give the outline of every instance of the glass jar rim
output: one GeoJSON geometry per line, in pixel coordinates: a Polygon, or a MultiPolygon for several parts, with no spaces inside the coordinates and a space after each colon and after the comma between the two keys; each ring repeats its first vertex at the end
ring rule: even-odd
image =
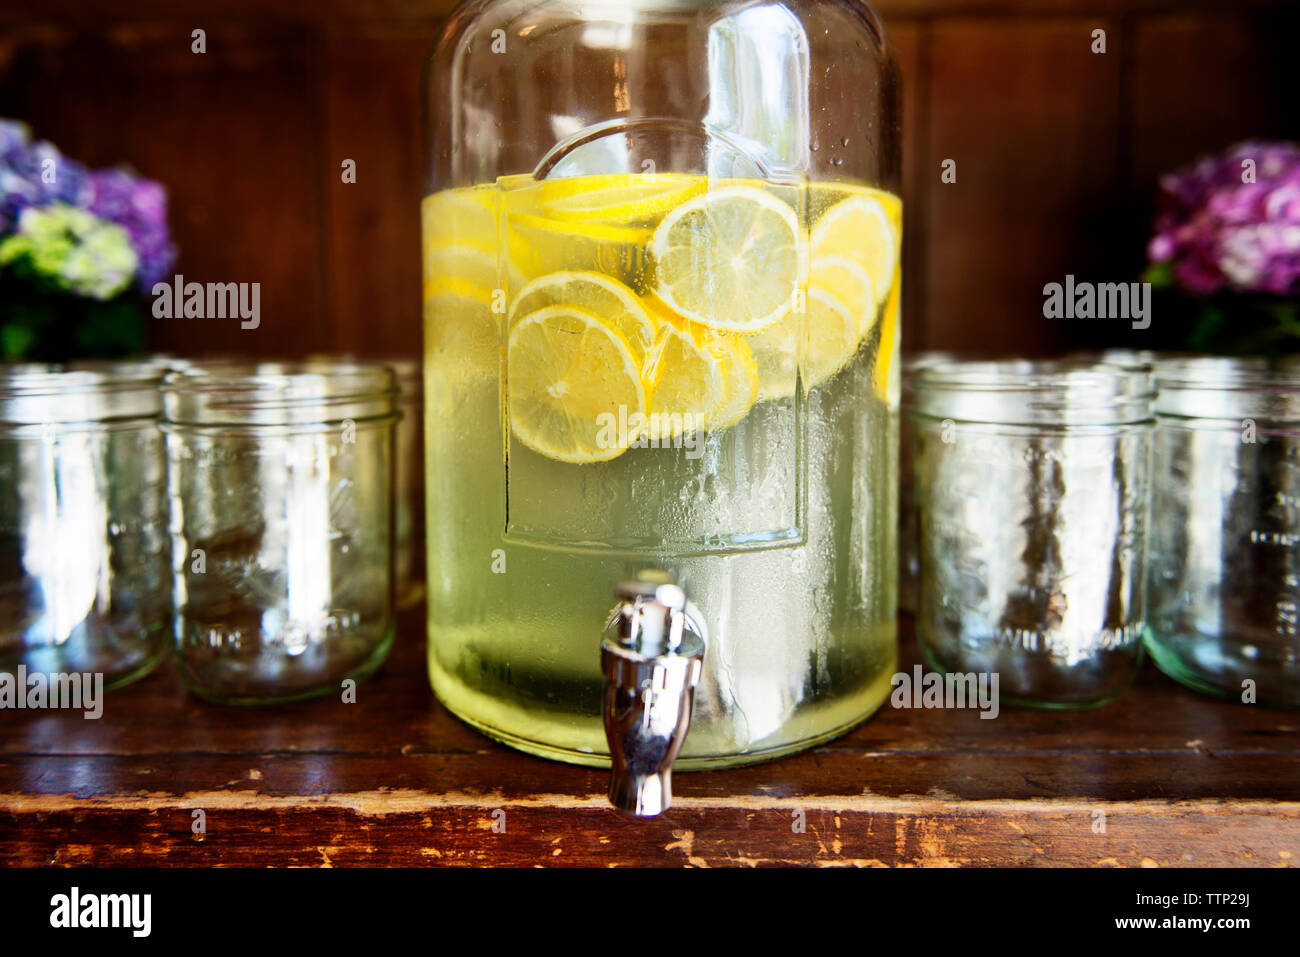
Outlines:
{"type": "Polygon", "coordinates": [[[1065,358],[944,361],[926,365],[916,371],[913,384],[917,414],[932,418],[1011,425],[1120,425],[1151,420],[1156,395],[1154,369],[1150,364],[1128,364],[1065,358]]]}
{"type": "Polygon", "coordinates": [[[902,378],[900,390],[903,402],[910,406],[913,398],[912,394],[915,386],[915,375],[921,370],[930,366],[945,363],[961,361],[961,357],[957,352],[929,350],[904,354],[902,358],[902,378]]]}
{"type": "Polygon", "coordinates": [[[1160,393],[1156,411],[1163,417],[1196,420],[1232,422],[1235,428],[1242,418],[1269,422],[1300,422],[1300,355],[1269,357],[1182,356],[1167,358],[1157,363],[1156,372],[1160,393]]]}
{"type": "Polygon", "coordinates": [[[1204,389],[1300,391],[1300,355],[1273,357],[1231,357],[1206,355],[1163,358],[1157,362],[1156,369],[1158,384],[1161,389],[1204,389]]]}
{"type": "Polygon", "coordinates": [[[423,366],[420,358],[402,355],[385,355],[365,357],[358,357],[351,354],[329,355],[321,353],[308,355],[304,361],[309,363],[316,362],[336,363],[343,362],[386,365],[393,371],[400,401],[407,401],[421,395],[423,391],[423,366]]]}
{"type": "Polygon", "coordinates": [[[164,372],[149,360],[90,360],[67,363],[0,363],[0,422],[16,425],[37,425],[154,417],[160,413],[161,401],[158,388],[164,372]]]}
{"type": "Polygon", "coordinates": [[[371,419],[392,415],[397,392],[396,373],[385,364],[374,362],[325,360],[263,361],[224,359],[205,362],[197,361],[169,371],[162,380],[163,421],[179,425],[299,425],[371,419]]]}

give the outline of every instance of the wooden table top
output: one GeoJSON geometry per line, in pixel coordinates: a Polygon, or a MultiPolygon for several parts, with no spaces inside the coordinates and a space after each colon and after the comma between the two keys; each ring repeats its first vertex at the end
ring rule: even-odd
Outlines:
{"type": "MultiPolygon", "coordinates": [[[[186,693],[169,662],[143,681],[108,695],[102,720],[85,720],[79,712],[0,711],[0,863],[12,865],[667,865],[1088,865],[1105,866],[1296,865],[1300,857],[1300,714],[1213,700],[1182,688],[1147,664],[1136,686],[1109,707],[1081,713],[1003,709],[997,720],[981,720],[975,710],[884,710],[840,740],[796,756],[736,770],[676,774],[674,807],[658,820],[628,820],[607,807],[606,773],[532,758],[495,744],[454,719],[431,695],[424,666],[423,611],[404,614],[393,654],[380,675],[359,685],[355,705],[329,699],[271,709],[234,709],[205,704],[186,693]]],[[[915,662],[914,644],[904,640],[904,667],[915,662]]]]}

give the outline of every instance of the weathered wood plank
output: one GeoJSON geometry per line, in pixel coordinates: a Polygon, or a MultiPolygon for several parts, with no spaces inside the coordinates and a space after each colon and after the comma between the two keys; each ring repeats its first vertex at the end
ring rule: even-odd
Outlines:
{"type": "Polygon", "coordinates": [[[0,807],[0,842],[8,865],[367,866],[490,865],[507,866],[759,866],[777,864],[819,866],[1292,866],[1300,854],[1300,805],[1182,803],[1167,805],[1013,801],[973,802],[956,805],[933,799],[895,801],[867,797],[831,804],[788,800],[778,807],[685,798],[660,819],[631,822],[592,799],[559,802],[548,794],[531,801],[486,805],[450,794],[436,804],[424,796],[391,802],[371,796],[341,795],[316,807],[258,799],[245,805],[192,794],[206,804],[203,834],[193,833],[195,801],[142,801],[138,807],[95,809],[37,804],[25,810],[0,807]]]}

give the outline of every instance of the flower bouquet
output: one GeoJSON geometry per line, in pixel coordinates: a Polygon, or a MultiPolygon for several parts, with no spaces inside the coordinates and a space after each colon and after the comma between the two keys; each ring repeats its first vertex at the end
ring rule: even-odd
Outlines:
{"type": "Polygon", "coordinates": [[[120,168],[92,170],[65,156],[48,142],[32,142],[26,125],[0,119],[0,358],[7,360],[57,361],[125,356],[144,349],[144,294],[170,270],[176,254],[168,232],[165,188],[120,168]]]}
{"type": "Polygon", "coordinates": [[[1192,351],[1242,355],[1270,355],[1300,350],[1300,144],[1248,141],[1162,178],[1154,235],[1148,246],[1149,266],[1143,278],[1176,295],[1171,304],[1184,313],[1188,334],[1181,345],[1192,351]]]}

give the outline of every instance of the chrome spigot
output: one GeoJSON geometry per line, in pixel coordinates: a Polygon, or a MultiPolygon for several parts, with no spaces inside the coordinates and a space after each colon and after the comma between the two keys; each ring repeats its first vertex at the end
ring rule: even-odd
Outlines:
{"type": "Polygon", "coordinates": [[[604,701],[604,723],[612,764],[609,798],[616,809],[635,816],[656,816],[671,804],[671,768],[689,728],[695,687],[701,673],[706,637],[698,610],[688,601],[683,590],[660,576],[647,574],[639,580],[620,584],[614,590],[620,601],[606,625],[602,643],[601,660],[606,682],[604,701]]]}

